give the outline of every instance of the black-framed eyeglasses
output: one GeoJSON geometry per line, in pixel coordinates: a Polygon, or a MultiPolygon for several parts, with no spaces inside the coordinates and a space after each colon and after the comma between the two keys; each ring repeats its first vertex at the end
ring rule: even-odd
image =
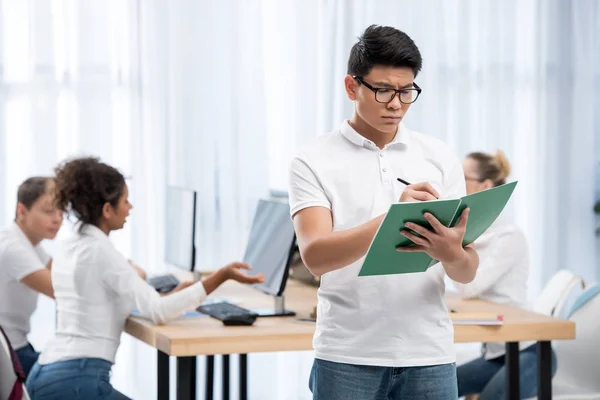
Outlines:
{"type": "Polygon", "coordinates": [[[361,77],[354,76],[352,77],[361,83],[375,94],[375,99],[377,102],[386,104],[392,101],[396,95],[398,95],[400,102],[404,104],[411,104],[415,102],[423,90],[415,83],[413,83],[414,88],[405,88],[396,90],[391,88],[376,88],[364,81],[361,77]]]}

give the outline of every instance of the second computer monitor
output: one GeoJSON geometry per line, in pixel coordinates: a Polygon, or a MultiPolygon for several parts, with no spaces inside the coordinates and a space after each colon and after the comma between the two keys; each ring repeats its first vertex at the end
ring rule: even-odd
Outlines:
{"type": "Polygon", "coordinates": [[[280,296],[283,292],[288,275],[288,270],[290,255],[295,239],[294,226],[289,214],[289,207],[287,203],[278,201],[260,200],[256,209],[243,261],[252,266],[252,274],[261,273],[265,276],[265,282],[254,286],[258,289],[274,296],[280,296]]]}
{"type": "Polygon", "coordinates": [[[196,191],[183,188],[168,186],[166,191],[165,252],[165,259],[166,263],[189,271],[193,271],[195,264],[195,236],[196,214],[196,191]]]}

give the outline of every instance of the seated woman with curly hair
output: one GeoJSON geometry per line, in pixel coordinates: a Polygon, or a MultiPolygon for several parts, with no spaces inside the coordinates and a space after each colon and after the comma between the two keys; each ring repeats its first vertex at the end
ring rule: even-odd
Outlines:
{"type": "Polygon", "coordinates": [[[110,372],[127,317],[135,309],[155,323],[165,323],[199,306],[207,296],[228,279],[250,284],[265,281],[262,275],[250,276],[243,271],[250,266],[240,263],[230,263],[202,281],[185,283],[169,294],[161,297],[130,265],[126,258],[117,251],[108,238],[110,232],[123,228],[132,206],[128,200],[128,188],[122,173],[95,158],[77,158],[56,167],[56,199],[58,208],[71,213],[78,219],[79,227],[75,235],[59,245],[53,262],[52,275],[58,315],[56,337],[48,344],[30,373],[26,384],[32,400],[39,399],[126,399],[127,397],[113,388],[109,380],[110,372]]]}

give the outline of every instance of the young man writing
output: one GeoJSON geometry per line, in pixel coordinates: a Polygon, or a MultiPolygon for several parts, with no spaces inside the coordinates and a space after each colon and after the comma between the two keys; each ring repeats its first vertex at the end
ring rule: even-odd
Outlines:
{"type": "Polygon", "coordinates": [[[432,231],[410,224],[401,232],[417,245],[401,251],[423,251],[441,262],[424,273],[358,277],[365,254],[390,204],[399,201],[425,201],[443,197],[457,198],[466,194],[462,163],[442,141],[410,130],[400,122],[421,91],[414,80],[421,68],[421,55],[416,45],[405,33],[390,27],[370,26],[351,50],[345,84],[347,95],[356,104],[353,116],[335,131],[312,142],[292,161],[290,171],[290,207],[303,260],[312,273],[321,277],[314,342],[316,357],[311,373],[310,386],[315,400],[457,399],[453,329],[444,300],[444,273],[457,282],[466,283],[474,279],[479,257],[471,247],[463,248],[462,243],[468,215],[468,208],[455,228],[446,228],[430,215],[425,215],[433,227],[432,231]],[[398,178],[413,184],[403,185],[398,178]]]}

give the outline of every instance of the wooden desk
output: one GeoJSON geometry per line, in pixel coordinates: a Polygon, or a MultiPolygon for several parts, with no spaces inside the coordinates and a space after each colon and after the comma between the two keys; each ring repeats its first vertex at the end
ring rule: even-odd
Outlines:
{"type": "Polygon", "coordinates": [[[455,343],[484,342],[509,342],[532,341],[570,340],[575,338],[575,326],[573,322],[547,316],[516,308],[479,300],[461,300],[456,293],[448,293],[446,296],[448,308],[461,312],[492,312],[504,315],[504,325],[498,326],[455,325],[455,343]]]}
{"type": "MultiPolygon", "coordinates": [[[[289,281],[285,293],[286,307],[297,312],[297,317],[279,317],[259,318],[251,327],[226,327],[219,321],[208,317],[186,318],[174,321],[167,325],[157,326],[139,317],[130,317],[126,324],[125,332],[159,350],[158,375],[159,399],[168,398],[168,356],[178,356],[178,398],[195,398],[195,355],[242,354],[241,369],[242,399],[245,394],[246,353],[255,352],[312,350],[314,323],[297,321],[297,318],[308,318],[317,301],[316,288],[303,285],[295,281],[289,281]]],[[[462,301],[456,295],[448,294],[447,299],[449,308],[462,312],[496,312],[504,315],[504,326],[473,326],[455,325],[455,342],[507,342],[507,376],[511,394],[518,393],[518,341],[538,341],[539,370],[538,377],[541,381],[539,398],[547,398],[551,385],[550,340],[575,339],[575,327],[574,323],[480,300],[462,301]]],[[[228,282],[210,296],[214,298],[223,297],[246,308],[267,307],[273,303],[273,298],[248,287],[232,282],[228,282]]],[[[229,384],[227,372],[227,381],[224,386],[229,384]]]]}

